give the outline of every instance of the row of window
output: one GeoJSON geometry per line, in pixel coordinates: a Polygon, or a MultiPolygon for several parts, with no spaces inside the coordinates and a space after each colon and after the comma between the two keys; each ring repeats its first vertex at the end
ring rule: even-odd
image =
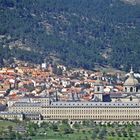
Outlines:
{"type": "Polygon", "coordinates": [[[103,113],[108,114],[116,113],[123,114],[129,114],[127,113],[132,114],[130,113],[135,114],[139,114],[140,112],[140,110],[43,110],[42,113],[45,113],[50,114],[48,113],[55,114],[66,114],[64,113],[69,114],[69,113],[72,114],[105,114],[103,113]]]}
{"type": "Polygon", "coordinates": [[[71,113],[76,114],[74,113],[83,114],[87,114],[85,113],[92,114],[99,114],[108,113],[106,114],[111,113],[122,113],[120,114],[127,113],[132,113],[137,114],[135,113],[140,113],[140,110],[135,108],[133,109],[124,109],[126,108],[120,109],[121,108],[115,109],[101,109],[97,110],[99,109],[93,110],[93,109],[91,110],[90,108],[84,109],[83,110],[75,108],[76,109],[69,109],[71,108],[63,109],[64,110],[60,109],[60,111],[57,107],[55,110],[55,107],[52,111],[52,108],[48,109],[43,109],[43,110],[40,108],[11,108],[10,111],[15,112],[22,112],[27,111],[38,112],[47,113],[56,114],[71,113]]]}
{"type": "Polygon", "coordinates": [[[108,106],[136,106],[139,104],[132,104],[134,103],[128,104],[129,103],[125,104],[123,103],[121,104],[117,103],[116,105],[116,103],[112,104],[113,103],[107,104],[101,104],[103,103],[97,104],[87,104],[89,103],[85,104],[80,104],[82,103],[78,104],[80,103],[74,104],[76,103],[70,104],[71,103],[67,104],[66,103],[62,104],[63,103],[57,104],[58,103],[54,104],[53,103],[51,104],[53,108],[55,105],[56,107],[59,106],[57,107],[62,106],[67,106],[65,107],[70,106],[74,107],[81,106],[93,106],[91,107],[97,106],[95,107],[100,106],[102,107],[103,105],[103,107],[108,106]]]}
{"type": "Polygon", "coordinates": [[[131,120],[136,119],[140,119],[140,116],[135,115],[131,116],[127,115],[123,116],[98,116],[100,115],[94,116],[87,115],[85,116],[79,116],[81,115],[77,116],[69,115],[68,116],[64,115],[65,116],[61,115],[50,115],[46,116],[48,115],[44,116],[47,118],[54,119],[113,119],[111,120],[116,119],[124,119],[122,120],[129,119],[133,119],[131,120]]]}
{"type": "Polygon", "coordinates": [[[90,108],[95,108],[99,109],[103,108],[107,109],[106,108],[110,109],[113,108],[119,108],[117,109],[122,108],[127,108],[125,109],[130,108],[139,108],[140,110],[140,106],[136,106],[138,105],[134,106],[134,104],[132,107],[131,105],[127,106],[119,106],[115,105],[117,106],[52,106],[46,107],[48,106],[42,106],[42,108],[57,108],[55,109],[60,108],[74,108],[72,109],[83,108],[87,109],[90,108]]]}

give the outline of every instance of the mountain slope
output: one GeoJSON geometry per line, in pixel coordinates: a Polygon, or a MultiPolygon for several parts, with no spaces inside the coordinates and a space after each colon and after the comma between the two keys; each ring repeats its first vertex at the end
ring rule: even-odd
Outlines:
{"type": "Polygon", "coordinates": [[[130,4],[137,5],[135,4],[140,4],[140,1],[138,0],[121,0],[123,1],[130,4]]]}
{"type": "Polygon", "coordinates": [[[139,17],[140,9],[140,5],[131,5],[118,0],[86,0],[72,0],[70,1],[62,0],[0,0],[0,34],[5,37],[1,37],[1,48],[4,44],[4,51],[9,52],[8,55],[4,53],[0,56],[6,59],[15,57],[18,59],[39,63],[46,57],[53,54],[55,57],[59,58],[61,62],[67,65],[78,67],[83,67],[89,69],[93,69],[94,64],[105,65],[109,65],[121,69],[127,69],[131,64],[139,70],[140,66],[139,56],[140,48],[140,15],[139,17]],[[23,47],[19,47],[21,43],[23,47]],[[31,49],[23,49],[26,47],[31,49]],[[15,42],[22,42],[16,44],[15,42]]]}

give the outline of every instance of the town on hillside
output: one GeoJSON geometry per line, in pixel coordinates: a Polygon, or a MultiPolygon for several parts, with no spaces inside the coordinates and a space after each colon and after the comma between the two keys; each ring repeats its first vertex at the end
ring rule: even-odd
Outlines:
{"type": "Polygon", "coordinates": [[[36,67],[27,65],[22,66],[10,67],[5,67],[1,68],[0,73],[0,117],[5,119],[17,119],[22,120],[26,119],[35,120],[56,120],[54,121],[66,119],[73,121],[77,120],[77,121],[89,119],[94,120],[98,122],[117,121],[140,121],[140,97],[139,78],[139,74],[134,73],[132,66],[128,74],[123,74],[120,72],[112,72],[90,71],[82,69],[71,69],[64,66],[60,65],[53,66],[50,64],[43,63],[40,67],[36,67]],[[115,111],[113,116],[112,111],[115,111]]]}

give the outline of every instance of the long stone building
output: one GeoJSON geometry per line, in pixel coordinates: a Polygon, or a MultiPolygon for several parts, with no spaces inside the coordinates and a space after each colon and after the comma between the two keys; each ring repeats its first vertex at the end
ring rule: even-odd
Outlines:
{"type": "Polygon", "coordinates": [[[130,121],[139,122],[140,120],[140,103],[128,102],[123,103],[119,102],[106,102],[108,103],[102,102],[52,102],[51,104],[47,105],[46,105],[39,103],[29,103],[31,104],[23,103],[17,103],[13,106],[9,108],[9,112],[22,113],[20,112],[29,113],[35,114],[33,113],[38,113],[46,120],[58,120],[67,119],[72,121],[89,120],[87,119],[93,120],[97,122],[103,121],[104,122],[112,122],[117,121],[121,122],[130,121]]]}
{"type": "MultiPolygon", "coordinates": [[[[45,120],[55,121],[60,120],[67,119],[71,121],[93,120],[96,122],[140,122],[140,107],[139,84],[138,80],[134,77],[134,73],[132,69],[131,69],[129,77],[124,83],[124,90],[122,94],[118,97],[117,93],[116,96],[110,95],[110,102],[105,102],[103,101],[104,95],[104,90],[102,82],[99,78],[95,84],[94,93],[94,95],[91,101],[85,102],[78,100],[80,99],[74,100],[72,99],[68,101],[62,102],[64,101],[53,100],[49,97],[45,99],[39,99],[39,101],[35,100],[35,102],[16,102],[9,106],[8,111],[9,112],[19,113],[30,114],[40,114],[38,115],[43,117],[41,118],[45,120]]],[[[35,117],[34,117],[30,119],[35,119],[35,117]]],[[[38,119],[42,117],[36,117],[38,119]]]]}

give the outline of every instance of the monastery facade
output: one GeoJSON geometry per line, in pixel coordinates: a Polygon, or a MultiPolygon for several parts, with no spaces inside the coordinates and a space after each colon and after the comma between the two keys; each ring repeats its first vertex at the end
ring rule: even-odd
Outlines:
{"type": "MultiPolygon", "coordinates": [[[[112,94],[109,96],[111,100],[109,102],[105,102],[103,101],[104,95],[104,86],[100,78],[98,78],[94,86],[94,93],[93,98],[89,101],[80,101],[77,97],[77,100],[61,101],[49,98],[49,97],[45,99],[34,102],[17,102],[8,107],[8,112],[11,116],[13,112],[15,118],[15,114],[16,112],[19,116],[19,113],[23,114],[23,120],[27,116],[31,119],[42,119],[50,121],[56,121],[66,119],[72,121],[92,120],[96,122],[140,122],[140,96],[139,83],[137,79],[135,78],[133,70],[131,69],[128,79],[124,82],[123,90],[123,94],[115,94],[117,95],[112,94]]],[[[5,117],[4,114],[0,113],[0,117],[5,117]]],[[[7,117],[9,116],[6,113],[7,117]]]]}

